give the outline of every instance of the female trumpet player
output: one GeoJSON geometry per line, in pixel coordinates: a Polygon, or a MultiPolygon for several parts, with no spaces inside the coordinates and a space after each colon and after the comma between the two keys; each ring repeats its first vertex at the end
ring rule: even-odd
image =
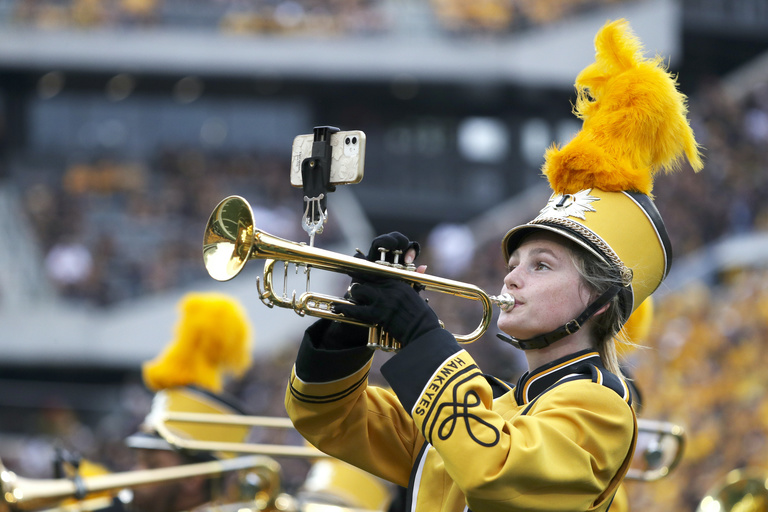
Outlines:
{"type": "MultiPolygon", "coordinates": [[[[543,170],[554,192],[536,219],[511,229],[501,241],[507,268],[500,288],[515,298],[515,305],[500,313],[497,325],[508,342],[524,351],[529,369],[514,386],[483,373],[412,287],[400,281],[355,275],[349,293],[354,304],[336,306],[338,314],[380,326],[402,343],[402,349],[381,367],[392,391],[367,385],[373,351],[366,347],[367,329],[323,319],[306,329],[286,394],[286,409],[299,432],[319,449],[408,489],[407,508],[411,511],[607,511],[631,461],[636,439],[636,422],[631,395],[618,366],[613,340],[632,311],[656,289],[668,272],[672,254],[661,217],[651,201],[652,175],[659,169],[673,168],[683,154],[697,171],[701,166],[698,147],[685,117],[685,99],[659,59],[644,60],[641,45],[623,20],[606,24],[596,36],[596,61],[578,75],[576,112],[584,127],[567,145],[548,149],[543,170]]],[[[397,232],[376,238],[366,258],[378,260],[379,248],[404,251],[408,262],[415,258],[419,247],[397,232]]]]}

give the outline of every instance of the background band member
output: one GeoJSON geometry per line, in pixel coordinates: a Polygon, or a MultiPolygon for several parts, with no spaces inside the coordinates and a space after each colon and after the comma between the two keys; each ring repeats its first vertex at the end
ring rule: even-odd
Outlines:
{"type": "MultiPolygon", "coordinates": [[[[229,296],[216,293],[189,293],[179,303],[180,315],[174,338],[157,357],[143,365],[142,372],[145,385],[155,393],[152,409],[138,431],[126,440],[136,455],[136,470],[163,468],[230,457],[234,454],[203,451],[178,450],[163,439],[154,429],[152,421],[153,411],[185,412],[215,414],[245,414],[243,406],[224,392],[225,378],[241,376],[251,364],[252,328],[241,304],[229,296]]],[[[133,489],[133,497],[127,508],[137,512],[168,512],[192,510],[201,507],[208,507],[218,499],[228,503],[233,497],[228,489],[228,474],[218,475],[200,475],[183,479],[140,486],[133,489]]],[[[166,426],[176,435],[184,439],[244,442],[250,429],[245,426],[202,424],[169,421],[166,426]]]]}

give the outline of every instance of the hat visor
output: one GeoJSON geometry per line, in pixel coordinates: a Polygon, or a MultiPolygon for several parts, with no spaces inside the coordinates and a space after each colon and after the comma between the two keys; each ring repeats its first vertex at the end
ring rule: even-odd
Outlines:
{"type": "Polygon", "coordinates": [[[561,226],[555,226],[547,224],[529,224],[531,223],[518,226],[509,230],[503,239],[503,251],[506,262],[514,251],[522,242],[525,237],[536,231],[542,230],[558,234],[578,244],[600,259],[609,263],[606,257],[576,233],[561,226]]]}

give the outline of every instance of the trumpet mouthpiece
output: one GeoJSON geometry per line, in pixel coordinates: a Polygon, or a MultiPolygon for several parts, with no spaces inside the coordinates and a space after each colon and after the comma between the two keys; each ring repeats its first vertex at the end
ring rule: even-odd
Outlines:
{"type": "Polygon", "coordinates": [[[489,297],[492,303],[499,307],[503,311],[507,311],[515,306],[515,298],[507,293],[505,293],[498,296],[493,296],[489,297]]]}

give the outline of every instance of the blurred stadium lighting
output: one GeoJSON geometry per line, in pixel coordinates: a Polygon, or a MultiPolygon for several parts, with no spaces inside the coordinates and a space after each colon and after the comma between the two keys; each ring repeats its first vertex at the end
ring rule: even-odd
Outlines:
{"type": "Polygon", "coordinates": [[[121,73],[121,74],[116,75],[109,80],[106,86],[106,96],[111,101],[120,101],[126,99],[133,91],[136,85],[136,79],[130,74],[121,73]]]}
{"type": "Polygon", "coordinates": [[[201,95],[204,89],[204,83],[198,77],[188,76],[180,79],[173,87],[173,96],[174,100],[182,104],[195,102],[201,95]]]}
{"type": "Polygon", "coordinates": [[[544,150],[553,142],[551,131],[548,124],[544,119],[538,118],[532,118],[523,122],[521,128],[521,151],[527,163],[532,166],[539,166],[543,161],[544,150]]]}
{"type": "Polygon", "coordinates": [[[468,160],[476,162],[500,162],[508,155],[510,134],[505,124],[500,119],[484,117],[470,117],[460,122],[458,129],[458,144],[460,152],[468,160]]]}
{"type": "Polygon", "coordinates": [[[65,83],[65,76],[63,73],[56,71],[52,71],[45,74],[38,80],[37,87],[37,94],[42,99],[49,99],[54,97],[61,92],[65,83]]]}

